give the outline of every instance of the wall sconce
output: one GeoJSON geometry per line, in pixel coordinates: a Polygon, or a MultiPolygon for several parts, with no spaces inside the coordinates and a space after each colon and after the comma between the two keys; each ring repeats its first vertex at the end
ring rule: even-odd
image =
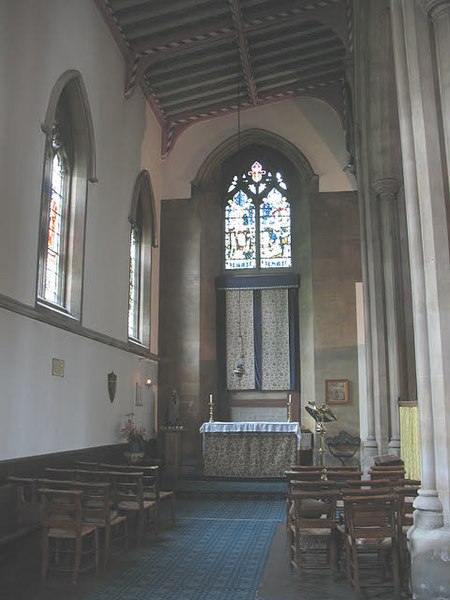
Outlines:
{"type": "Polygon", "coordinates": [[[145,384],[147,388],[151,387],[152,383],[153,383],[151,377],[148,376],[145,380],[145,384]]]}

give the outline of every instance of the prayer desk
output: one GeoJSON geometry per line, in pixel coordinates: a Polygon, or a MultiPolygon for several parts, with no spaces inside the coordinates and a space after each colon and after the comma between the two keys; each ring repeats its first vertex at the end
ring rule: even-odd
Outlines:
{"type": "Polygon", "coordinates": [[[200,429],[203,439],[203,464],[205,476],[247,478],[284,477],[285,471],[292,465],[297,463],[297,452],[300,441],[300,427],[298,423],[254,422],[214,422],[203,424],[200,429]]]}

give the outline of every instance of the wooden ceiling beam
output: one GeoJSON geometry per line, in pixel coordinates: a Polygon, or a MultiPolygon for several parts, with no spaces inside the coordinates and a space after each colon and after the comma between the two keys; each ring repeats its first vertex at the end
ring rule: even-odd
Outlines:
{"type": "Polygon", "coordinates": [[[165,75],[158,79],[152,71],[152,81],[154,85],[158,90],[158,93],[162,93],[175,87],[181,90],[187,88],[191,85],[204,84],[208,76],[207,82],[213,83],[228,75],[234,74],[236,79],[236,67],[232,62],[220,67],[216,63],[212,63],[205,68],[197,67],[194,73],[188,69],[184,69],[171,75],[165,75]]]}
{"type": "Polygon", "coordinates": [[[277,74],[286,71],[296,72],[300,66],[300,68],[304,67],[306,62],[310,65],[314,65],[318,59],[325,56],[332,55],[333,57],[340,56],[343,61],[345,54],[345,50],[337,39],[336,42],[307,53],[301,53],[301,60],[299,60],[297,50],[290,54],[288,59],[284,53],[278,60],[272,60],[268,63],[264,62],[260,67],[255,67],[255,77],[258,82],[265,78],[270,77],[276,68],[277,74]]]}
{"type": "MultiPolygon", "coordinates": [[[[153,52],[149,54],[136,54],[134,60],[128,62],[125,89],[125,93],[128,97],[133,93],[135,88],[142,84],[146,73],[149,69],[161,59],[165,59],[173,55],[178,54],[183,51],[177,46],[164,51],[163,53],[157,52],[153,52]]],[[[172,64],[158,66],[154,73],[158,75],[177,71],[185,72],[186,61],[181,65],[177,62],[172,64]]],[[[197,40],[196,42],[189,44],[189,50],[199,46],[205,46],[205,40],[197,40]]],[[[221,52],[214,55],[218,57],[228,57],[236,50],[232,49],[221,52]]],[[[201,57],[194,60],[190,61],[189,65],[200,65],[205,62],[205,58],[201,57]]],[[[217,39],[213,41],[221,41],[217,39]]],[[[186,51],[186,47],[182,48],[186,51]]]]}
{"type": "Polygon", "coordinates": [[[181,28],[171,28],[166,31],[158,32],[151,32],[132,36],[127,31],[127,37],[134,49],[138,52],[144,52],[150,49],[163,49],[177,43],[181,44],[185,44],[197,38],[205,40],[224,32],[228,33],[232,35],[234,30],[231,21],[228,25],[223,18],[214,21],[202,22],[197,22],[193,25],[181,28]]]}
{"type": "Polygon", "coordinates": [[[303,78],[298,77],[295,80],[283,85],[282,82],[277,82],[272,84],[268,84],[260,86],[260,92],[262,100],[266,99],[275,95],[282,95],[286,93],[301,91],[308,89],[312,89],[331,82],[341,80],[344,74],[342,70],[339,70],[336,66],[330,65],[329,67],[318,70],[312,75],[307,76],[303,78]]]}
{"type": "Polygon", "coordinates": [[[258,102],[258,98],[256,85],[253,74],[250,53],[244,29],[241,8],[238,0],[228,0],[229,5],[232,15],[241,62],[242,67],[248,92],[254,106],[256,106],[258,102]]]}
{"type": "Polygon", "coordinates": [[[130,45],[127,41],[121,28],[117,20],[114,16],[112,11],[104,0],[94,0],[94,3],[100,13],[112,35],[114,40],[126,61],[131,61],[132,59],[133,52],[130,45]]]}
{"type": "MultiPolygon", "coordinates": [[[[137,21],[146,20],[155,20],[162,17],[168,19],[178,11],[182,11],[186,9],[186,4],[185,0],[181,0],[168,2],[156,2],[149,0],[138,1],[130,6],[130,1],[126,0],[121,7],[117,7],[117,2],[109,0],[123,25],[131,25],[137,21]]],[[[208,5],[211,0],[196,0],[195,4],[196,10],[203,5],[208,5]]]]}
{"type": "Polygon", "coordinates": [[[182,85],[169,86],[168,88],[160,87],[157,83],[153,82],[153,86],[161,102],[166,106],[166,102],[179,95],[184,96],[189,95],[189,92],[194,92],[200,89],[208,90],[211,94],[211,89],[218,90],[220,85],[228,83],[231,87],[232,84],[235,90],[236,88],[236,72],[234,68],[231,72],[225,73],[217,76],[209,77],[206,79],[203,77],[182,85]]]}

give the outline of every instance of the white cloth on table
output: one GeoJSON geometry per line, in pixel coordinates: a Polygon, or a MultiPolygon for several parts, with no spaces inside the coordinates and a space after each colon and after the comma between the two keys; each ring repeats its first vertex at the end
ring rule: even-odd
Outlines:
{"type": "Polygon", "coordinates": [[[301,431],[299,423],[285,422],[204,422],[200,428],[200,433],[229,433],[254,432],[295,433],[300,445],[301,431]]]}

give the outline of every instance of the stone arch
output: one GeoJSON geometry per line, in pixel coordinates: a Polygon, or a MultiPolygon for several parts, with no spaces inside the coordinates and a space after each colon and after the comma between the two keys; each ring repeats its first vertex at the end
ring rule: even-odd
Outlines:
{"type": "Polygon", "coordinates": [[[47,143],[51,142],[52,131],[55,120],[58,103],[63,90],[69,90],[69,98],[73,119],[77,126],[78,145],[87,168],[87,177],[90,182],[97,182],[96,173],[96,157],[94,131],[92,118],[87,93],[81,73],[73,69],[66,71],[59,77],[52,90],[50,96],[44,121],[41,125],[41,129],[45,134],[47,139],[47,143]]]}
{"type": "Polygon", "coordinates": [[[154,194],[149,172],[143,168],[140,172],[136,180],[133,190],[131,205],[129,215],[129,221],[132,225],[136,223],[139,200],[142,199],[142,209],[144,212],[144,217],[151,225],[151,244],[154,248],[158,246],[158,237],[156,223],[156,210],[154,194]]]}
{"type": "Polygon", "coordinates": [[[192,187],[202,187],[206,185],[210,185],[220,177],[220,170],[223,163],[234,154],[248,146],[253,145],[258,145],[267,147],[280,154],[290,162],[303,182],[309,182],[318,178],[313,170],[311,165],[303,153],[293,144],[282,137],[272,132],[257,128],[253,128],[232,136],[223,142],[212,151],[205,159],[192,183],[192,187]]]}

